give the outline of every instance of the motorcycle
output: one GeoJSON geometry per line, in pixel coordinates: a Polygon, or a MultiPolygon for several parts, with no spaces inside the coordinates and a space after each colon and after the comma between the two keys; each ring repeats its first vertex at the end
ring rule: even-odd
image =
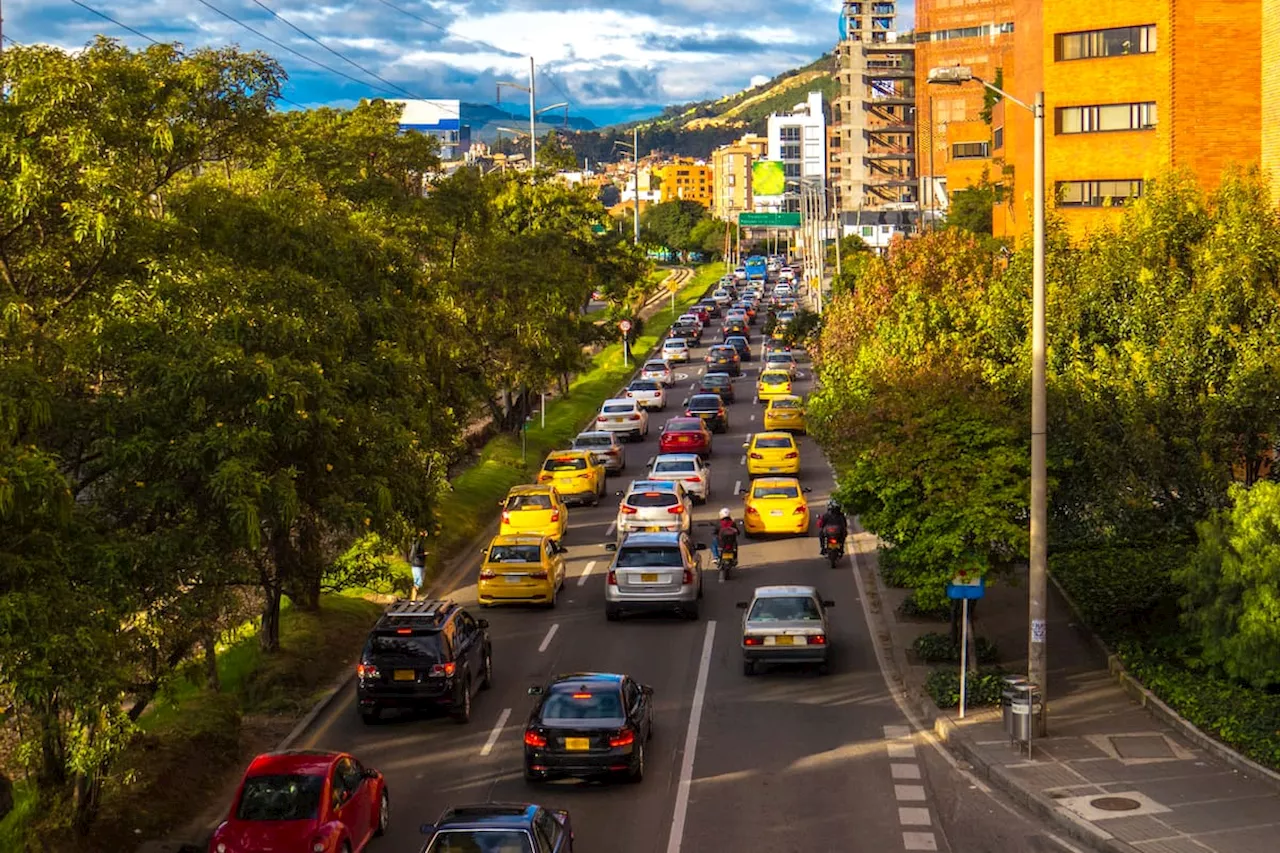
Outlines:
{"type": "Polygon", "coordinates": [[[831,568],[835,568],[842,557],[844,553],[844,541],[839,535],[838,530],[824,530],[823,534],[824,540],[824,545],[822,551],[823,556],[827,558],[831,568]]]}
{"type": "Polygon", "coordinates": [[[717,560],[717,567],[720,572],[723,579],[728,579],[732,570],[737,567],[738,557],[736,544],[728,546],[721,546],[720,554],[717,560]]]}

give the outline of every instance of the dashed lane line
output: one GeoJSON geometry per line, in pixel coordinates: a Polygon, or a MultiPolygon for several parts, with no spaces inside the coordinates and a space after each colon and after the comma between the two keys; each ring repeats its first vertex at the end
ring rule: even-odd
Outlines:
{"type": "Polygon", "coordinates": [[[545,652],[549,646],[559,627],[559,623],[553,623],[549,629],[538,649],[540,653],[545,652]]]}
{"type": "Polygon", "coordinates": [[[667,849],[667,853],[680,853],[692,781],[695,754],[713,649],[716,623],[713,619],[707,622],[684,746],[678,786],[667,849]]]}
{"type": "Polygon", "coordinates": [[[736,496],[741,493],[742,484],[741,480],[736,480],[734,488],[734,495],[736,496]]]}
{"type": "Polygon", "coordinates": [[[914,736],[909,726],[897,725],[885,725],[883,729],[892,778],[895,799],[898,803],[898,817],[902,832],[904,851],[938,851],[938,845],[935,833],[921,828],[933,828],[932,816],[927,804],[927,793],[923,784],[902,784],[899,780],[921,780],[921,771],[916,759],[914,736]]]}
{"type": "Polygon", "coordinates": [[[505,708],[501,713],[480,753],[481,756],[488,756],[492,751],[503,731],[512,712],[512,708],[505,708]]]}
{"type": "Polygon", "coordinates": [[[579,577],[577,583],[579,587],[584,586],[588,578],[596,565],[596,561],[589,561],[585,566],[582,573],[579,577]]]}

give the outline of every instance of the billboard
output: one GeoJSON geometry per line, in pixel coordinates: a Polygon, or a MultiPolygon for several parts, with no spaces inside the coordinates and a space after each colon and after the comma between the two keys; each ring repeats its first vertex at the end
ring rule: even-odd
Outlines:
{"type": "Polygon", "coordinates": [[[785,172],[782,162],[776,161],[761,160],[753,163],[752,174],[752,187],[754,195],[773,196],[784,195],[786,184],[785,172]]]}

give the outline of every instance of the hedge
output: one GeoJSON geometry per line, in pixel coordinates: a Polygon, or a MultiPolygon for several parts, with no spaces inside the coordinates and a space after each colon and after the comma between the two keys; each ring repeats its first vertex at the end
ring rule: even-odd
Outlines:
{"type": "Polygon", "coordinates": [[[1188,559],[1195,546],[1179,544],[1151,545],[1153,546],[1081,550],[1060,552],[1051,556],[1050,569],[1054,576],[1081,611],[1079,615],[1095,633],[1107,640],[1119,640],[1137,636],[1149,637],[1178,633],[1179,598],[1184,592],[1171,578],[1172,571],[1188,559]]]}
{"type": "MultiPolygon", "coordinates": [[[[912,646],[913,651],[923,663],[960,663],[960,644],[954,641],[949,634],[930,632],[917,637],[912,646]]],[[[974,645],[978,664],[994,664],[999,659],[997,647],[984,637],[979,636],[975,638],[974,645]]]]}
{"type": "MultiPolygon", "coordinates": [[[[966,707],[998,705],[1001,700],[1006,672],[999,667],[984,667],[975,672],[970,672],[966,678],[966,707]]],[[[925,689],[939,709],[958,707],[960,682],[958,669],[954,668],[932,670],[925,683],[925,689]]]]}

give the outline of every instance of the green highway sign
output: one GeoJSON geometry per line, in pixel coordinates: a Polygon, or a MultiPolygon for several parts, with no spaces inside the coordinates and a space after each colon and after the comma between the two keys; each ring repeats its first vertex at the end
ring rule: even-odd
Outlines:
{"type": "Polygon", "coordinates": [[[598,235],[606,233],[607,229],[604,225],[596,223],[592,225],[592,232],[598,235]]]}
{"type": "Polygon", "coordinates": [[[763,227],[786,228],[801,228],[801,214],[797,212],[791,213],[739,213],[738,218],[739,227],[763,227]]]}

